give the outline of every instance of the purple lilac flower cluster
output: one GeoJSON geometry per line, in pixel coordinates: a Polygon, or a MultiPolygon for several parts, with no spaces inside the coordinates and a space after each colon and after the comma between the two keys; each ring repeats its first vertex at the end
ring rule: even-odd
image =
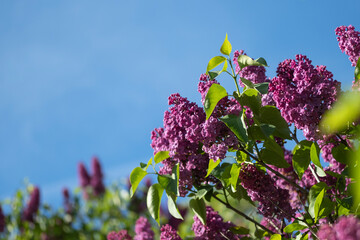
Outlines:
{"type": "Polygon", "coordinates": [[[71,214],[73,210],[73,208],[72,204],[70,200],[70,194],[68,188],[64,188],[62,192],[64,201],[63,203],[64,205],[64,209],[67,214],[71,214]]]}
{"type": "Polygon", "coordinates": [[[288,59],[279,64],[277,71],[277,77],[273,78],[269,85],[269,92],[273,95],[272,97],[285,120],[289,123],[293,123],[299,129],[303,130],[304,136],[309,140],[313,140],[317,139],[317,127],[320,121],[322,115],[326,110],[330,108],[337,98],[340,88],[340,83],[333,79],[333,74],[327,70],[325,66],[318,66],[314,67],[309,59],[303,55],[296,55],[295,60],[288,59]]]}
{"type": "Polygon", "coordinates": [[[5,217],[5,216],[2,209],[1,204],[0,206],[0,233],[4,231],[6,226],[5,217]]]}
{"type": "Polygon", "coordinates": [[[289,191],[278,187],[275,182],[270,176],[259,170],[252,164],[247,164],[243,163],[242,166],[239,177],[241,181],[241,185],[247,190],[248,194],[253,201],[258,201],[259,205],[258,209],[261,214],[265,217],[271,219],[276,217],[280,219],[286,218],[291,220],[291,216],[294,215],[295,211],[291,206],[289,202],[290,198],[289,191]]]}
{"type": "Polygon", "coordinates": [[[83,195],[85,199],[89,199],[88,190],[90,187],[92,191],[91,194],[94,196],[98,196],[104,193],[105,191],[105,187],[103,183],[103,175],[100,163],[97,157],[93,157],[92,162],[91,169],[93,174],[91,176],[86,169],[86,168],[83,163],[79,163],[78,167],[78,171],[79,175],[80,185],[84,191],[83,190],[83,195]]]}
{"type": "Polygon", "coordinates": [[[336,28],[335,31],[336,35],[338,36],[337,39],[339,46],[340,50],[349,56],[349,60],[351,61],[352,65],[352,66],[356,66],[357,61],[360,56],[360,33],[359,31],[355,31],[355,27],[351,25],[347,26],[341,26],[336,28]]]}
{"type": "Polygon", "coordinates": [[[38,210],[40,205],[40,191],[38,187],[34,187],[33,191],[31,193],[30,198],[24,211],[22,216],[23,220],[30,222],[34,222],[34,217],[38,210]]]}
{"type": "Polygon", "coordinates": [[[205,240],[222,239],[237,240],[238,238],[235,234],[230,231],[229,229],[235,225],[230,222],[223,222],[223,218],[217,213],[219,212],[214,211],[211,207],[207,206],[206,209],[206,225],[203,225],[200,220],[197,216],[194,216],[194,222],[192,226],[192,230],[194,231],[195,235],[195,240],[205,240]]]}
{"type": "Polygon", "coordinates": [[[151,226],[147,219],[143,217],[140,217],[136,222],[135,226],[135,230],[136,236],[135,234],[134,240],[153,240],[154,238],[154,233],[151,228],[151,226]]]}
{"type": "Polygon", "coordinates": [[[162,226],[160,230],[161,232],[160,236],[160,240],[182,240],[182,238],[178,235],[176,231],[171,225],[167,224],[163,226],[162,226]]]}
{"type": "Polygon", "coordinates": [[[126,230],[122,230],[118,232],[113,231],[113,232],[108,233],[107,238],[107,240],[132,240],[132,238],[128,233],[126,230]]]}
{"type": "MultiPolygon", "coordinates": [[[[152,142],[151,146],[154,150],[154,154],[160,151],[169,151],[170,158],[163,161],[163,165],[160,169],[159,174],[167,174],[171,173],[173,166],[178,163],[180,164],[180,190],[181,196],[185,196],[188,190],[192,187],[194,183],[198,184],[204,181],[208,165],[209,159],[218,160],[224,159],[229,148],[236,149],[238,144],[237,137],[217,118],[229,114],[239,114],[241,111],[241,107],[236,101],[225,98],[220,101],[213,114],[206,122],[206,118],[204,110],[186,98],[182,97],[178,93],[170,95],[169,100],[170,109],[164,113],[164,127],[155,129],[151,135],[152,142]]],[[[202,97],[203,102],[208,90],[213,83],[217,83],[216,80],[210,80],[208,76],[204,74],[201,75],[198,89],[202,97]]]]}
{"type": "Polygon", "coordinates": [[[109,240],[133,240],[131,239],[138,240],[153,240],[154,238],[154,233],[151,228],[151,225],[147,219],[143,217],[141,217],[136,221],[135,226],[135,234],[134,238],[131,237],[126,230],[122,230],[118,232],[113,231],[113,232],[108,233],[107,238],[109,240]]]}
{"type": "Polygon", "coordinates": [[[356,240],[360,239],[360,221],[354,216],[350,215],[348,216],[343,216],[338,219],[337,223],[333,224],[334,225],[325,224],[321,225],[321,226],[317,234],[320,240],[356,240]]]}
{"type": "Polygon", "coordinates": [[[163,161],[163,165],[160,169],[159,174],[167,174],[171,173],[172,169],[175,164],[179,163],[180,174],[179,185],[181,196],[185,196],[188,188],[192,188],[193,180],[202,182],[205,176],[209,158],[207,154],[198,154],[201,149],[200,147],[201,135],[201,125],[205,120],[205,114],[202,108],[198,107],[195,103],[191,102],[177,94],[172,94],[169,98],[169,105],[173,105],[164,113],[164,127],[153,130],[151,134],[152,141],[151,146],[154,150],[154,154],[160,151],[169,151],[170,158],[163,161]]]}
{"type": "MultiPolygon", "coordinates": [[[[202,135],[203,151],[209,154],[209,158],[215,160],[224,159],[227,152],[229,148],[236,149],[238,145],[238,141],[236,137],[226,125],[217,118],[219,118],[228,114],[239,115],[242,109],[235,99],[230,99],[226,97],[222,99],[214,110],[212,114],[209,119],[202,124],[202,129],[201,133],[202,135]]],[[[198,86],[198,90],[202,97],[203,104],[208,91],[213,83],[220,84],[215,80],[210,80],[208,76],[202,73],[198,86]]]]}
{"type": "MultiPolygon", "coordinates": [[[[265,67],[261,66],[248,66],[242,69],[241,70],[237,60],[240,55],[245,55],[244,50],[238,51],[237,49],[234,53],[233,62],[235,66],[235,72],[237,75],[238,73],[240,78],[244,78],[250,81],[255,84],[258,83],[262,83],[268,81],[267,77],[266,76],[266,71],[265,67]]],[[[244,87],[244,85],[241,80],[239,82],[240,86],[244,87]]]]}

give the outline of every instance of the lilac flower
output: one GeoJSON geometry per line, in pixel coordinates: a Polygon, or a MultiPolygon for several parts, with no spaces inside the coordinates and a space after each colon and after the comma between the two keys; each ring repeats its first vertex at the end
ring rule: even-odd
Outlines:
{"type": "Polygon", "coordinates": [[[163,226],[162,226],[160,230],[161,232],[160,236],[160,240],[182,240],[180,236],[178,235],[176,231],[171,225],[167,224],[163,226]]]}
{"type": "Polygon", "coordinates": [[[153,240],[154,238],[154,233],[151,228],[151,226],[147,219],[143,217],[140,217],[136,222],[135,226],[135,230],[136,236],[135,234],[134,240],[153,240]]]}
{"type": "MultiPolygon", "coordinates": [[[[169,218],[168,223],[172,228],[177,229],[178,229],[179,226],[184,220],[179,219],[174,217],[171,215],[167,217],[169,218]]],[[[182,206],[178,206],[179,211],[180,213],[183,217],[186,216],[188,208],[187,210],[187,208],[182,206]]]]}
{"type": "Polygon", "coordinates": [[[107,240],[132,240],[132,238],[128,233],[126,230],[122,230],[118,232],[113,231],[113,232],[108,233],[107,238],[107,240]]]}
{"type": "Polygon", "coordinates": [[[355,216],[351,215],[347,216],[343,216],[338,219],[337,223],[336,223],[332,226],[328,224],[322,224],[317,234],[320,240],[356,240],[360,239],[360,221],[355,216]]]}
{"type": "Polygon", "coordinates": [[[5,217],[4,213],[3,213],[1,205],[0,206],[0,233],[4,231],[6,226],[5,217]]]}
{"type": "Polygon", "coordinates": [[[24,211],[22,216],[23,218],[23,220],[30,222],[34,222],[34,216],[37,212],[39,208],[40,202],[40,192],[38,187],[34,187],[33,191],[31,193],[30,198],[24,211]]]}
{"type": "Polygon", "coordinates": [[[317,127],[324,112],[329,109],[336,99],[340,88],[340,83],[333,79],[333,74],[327,70],[325,66],[318,66],[314,67],[306,56],[302,55],[296,55],[295,60],[288,59],[279,64],[277,71],[277,77],[273,78],[269,85],[269,90],[276,105],[280,110],[283,117],[289,123],[293,123],[299,129],[303,130],[304,136],[309,140],[317,139],[317,127]]]}
{"type": "Polygon", "coordinates": [[[163,165],[160,169],[159,174],[167,174],[171,173],[172,169],[175,164],[179,163],[180,174],[179,183],[181,196],[185,196],[188,188],[192,188],[193,182],[202,182],[206,174],[206,171],[209,159],[207,154],[198,154],[201,149],[200,144],[202,137],[201,133],[202,129],[201,125],[205,120],[205,114],[202,108],[198,107],[195,103],[191,102],[177,94],[172,94],[169,98],[169,105],[173,105],[164,113],[164,127],[156,129],[152,132],[151,137],[152,141],[151,145],[154,150],[154,154],[160,151],[169,151],[170,158],[163,161],[163,165]]]}
{"type": "Polygon", "coordinates": [[[359,31],[355,31],[355,28],[351,25],[347,26],[349,27],[343,26],[341,26],[335,29],[335,32],[338,37],[337,38],[338,43],[340,48],[342,52],[346,52],[344,53],[349,56],[349,60],[351,61],[352,65],[352,66],[356,66],[357,61],[360,55],[360,33],[359,31]]]}
{"type": "MultiPolygon", "coordinates": [[[[240,55],[246,55],[243,50],[239,51],[237,49],[234,53],[233,62],[235,66],[235,71],[237,75],[238,73],[240,77],[248,80],[255,84],[258,83],[262,83],[268,81],[266,75],[266,71],[265,67],[261,66],[248,66],[240,70],[240,68],[237,60],[240,55]]],[[[244,85],[241,80],[239,82],[240,86],[244,87],[244,85]]]]}
{"type": "Polygon", "coordinates": [[[79,163],[78,166],[78,171],[80,183],[80,186],[83,188],[85,188],[90,185],[91,179],[91,178],[83,163],[79,163]]]}
{"type": "Polygon", "coordinates": [[[275,181],[270,176],[259,170],[253,165],[244,163],[242,166],[239,177],[241,181],[241,185],[246,189],[250,197],[254,201],[258,201],[259,205],[258,209],[261,214],[266,217],[270,219],[276,217],[280,219],[286,218],[291,220],[291,216],[295,214],[295,209],[292,208],[290,204],[290,196],[288,190],[279,188],[275,185],[275,181]]]}
{"type": "Polygon", "coordinates": [[[68,188],[64,188],[62,192],[64,201],[64,209],[67,214],[71,214],[73,209],[73,207],[70,200],[70,196],[68,188]]]}
{"type": "Polygon", "coordinates": [[[96,196],[103,194],[105,192],[105,188],[103,182],[103,174],[101,168],[101,166],[97,157],[93,157],[92,162],[92,168],[91,185],[93,190],[93,194],[96,196]]]}
{"type": "Polygon", "coordinates": [[[214,211],[211,207],[207,206],[206,209],[206,225],[203,225],[200,220],[195,214],[194,218],[194,222],[192,226],[192,230],[194,231],[195,235],[195,240],[206,240],[221,239],[225,239],[224,236],[226,236],[226,239],[234,240],[238,239],[236,235],[232,233],[229,229],[235,225],[230,222],[223,222],[223,218],[217,213],[219,212],[214,211]]]}

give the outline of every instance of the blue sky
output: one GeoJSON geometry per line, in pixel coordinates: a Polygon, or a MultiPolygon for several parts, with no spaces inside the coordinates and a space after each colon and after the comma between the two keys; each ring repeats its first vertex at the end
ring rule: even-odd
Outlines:
{"type": "MultiPolygon", "coordinates": [[[[337,26],[351,24],[360,30],[360,22],[358,17],[359,1],[287,0],[277,1],[168,1],[1,1],[0,9],[0,198],[12,195],[17,188],[21,187],[25,177],[41,188],[45,201],[55,202],[59,199],[62,186],[77,187],[77,163],[82,160],[89,165],[92,156],[97,155],[103,164],[108,182],[126,177],[140,161],[147,161],[153,153],[150,144],[150,130],[162,125],[163,112],[167,109],[167,97],[172,93],[178,92],[192,100],[200,103],[197,91],[198,77],[205,71],[208,59],[219,54],[219,48],[227,32],[234,49],[243,49],[252,57],[264,57],[270,66],[267,75],[273,77],[278,63],[299,53],[308,55],[315,65],[326,65],[336,79],[342,82],[345,89],[351,85],[353,70],[346,56],[338,48],[334,31],[337,26]]],[[[232,81],[224,79],[221,83],[230,89],[234,87],[232,81]]]]}

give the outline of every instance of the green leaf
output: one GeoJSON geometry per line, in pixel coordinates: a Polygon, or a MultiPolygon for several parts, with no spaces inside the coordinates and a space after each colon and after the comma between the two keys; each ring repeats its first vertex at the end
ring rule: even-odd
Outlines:
{"type": "Polygon", "coordinates": [[[359,58],[356,65],[354,73],[355,81],[356,84],[360,78],[360,58],[359,58]]]}
{"type": "Polygon", "coordinates": [[[205,177],[208,177],[211,173],[215,167],[216,167],[220,164],[221,160],[219,159],[216,161],[215,161],[212,159],[209,160],[209,161],[207,173],[205,177]]]}
{"type": "Polygon", "coordinates": [[[158,183],[151,186],[148,191],[147,198],[147,207],[151,216],[155,219],[158,224],[160,225],[160,207],[162,195],[164,191],[164,188],[158,183]]]}
{"type": "Polygon", "coordinates": [[[239,235],[245,235],[249,234],[250,230],[246,228],[239,226],[235,226],[237,227],[231,227],[229,230],[233,233],[239,235]]]}
{"type": "Polygon", "coordinates": [[[284,158],[284,152],[282,148],[272,139],[271,138],[267,138],[264,143],[263,147],[264,147],[260,152],[261,160],[268,164],[276,166],[280,168],[287,168],[291,166],[288,163],[284,158]]]}
{"type": "Polygon", "coordinates": [[[208,74],[210,78],[210,80],[212,80],[216,78],[220,73],[219,71],[209,71],[208,74]]]}
{"type": "Polygon", "coordinates": [[[241,168],[236,164],[232,164],[232,166],[230,172],[231,180],[230,178],[230,183],[233,187],[235,190],[236,188],[239,177],[239,175],[241,168]]]}
{"type": "Polygon", "coordinates": [[[321,168],[322,168],[322,166],[320,162],[319,156],[320,152],[320,149],[317,143],[315,142],[313,142],[310,149],[310,158],[313,163],[317,166],[321,168]]]}
{"type": "Polygon", "coordinates": [[[317,197],[321,192],[324,188],[326,191],[327,187],[326,183],[322,182],[319,182],[311,187],[309,193],[308,200],[309,198],[309,212],[312,217],[315,217],[315,204],[317,197]]]}
{"type": "Polygon", "coordinates": [[[225,55],[230,55],[232,48],[232,47],[229,41],[228,40],[228,36],[227,33],[224,41],[220,49],[220,52],[225,55]]]}
{"type": "Polygon", "coordinates": [[[179,164],[177,164],[173,167],[172,172],[172,174],[170,175],[158,175],[158,183],[168,192],[170,192],[176,195],[176,196],[179,195],[179,173],[177,173],[179,170],[179,164]]]}
{"type": "Polygon", "coordinates": [[[290,224],[285,227],[283,231],[285,232],[283,233],[293,233],[291,232],[302,230],[307,228],[307,226],[305,225],[300,224],[295,222],[295,223],[290,224]]]}
{"type": "Polygon", "coordinates": [[[224,123],[237,137],[241,142],[248,142],[248,137],[247,132],[245,126],[244,120],[242,116],[231,115],[227,115],[219,119],[224,123]]]}
{"type": "Polygon", "coordinates": [[[206,207],[205,203],[203,199],[198,199],[194,198],[196,199],[191,199],[189,202],[189,206],[196,215],[199,218],[203,225],[206,225],[206,207]]]}
{"type": "Polygon", "coordinates": [[[343,144],[341,144],[337,146],[332,148],[332,154],[336,161],[337,161],[344,164],[349,164],[349,160],[351,156],[351,151],[348,147],[343,144]]]}
{"type": "Polygon", "coordinates": [[[177,207],[176,202],[176,195],[168,192],[166,190],[166,192],[168,199],[168,209],[171,215],[176,218],[179,219],[183,220],[183,218],[180,213],[177,207]]]}
{"type": "Polygon", "coordinates": [[[259,91],[262,94],[267,94],[268,92],[269,82],[264,82],[262,83],[256,84],[254,85],[255,89],[259,91]]]}
{"type": "Polygon", "coordinates": [[[271,240],[281,240],[282,238],[280,234],[273,234],[270,239],[271,240]]]}
{"type": "Polygon", "coordinates": [[[343,130],[347,128],[349,124],[350,124],[360,118],[360,110],[359,106],[360,102],[360,91],[351,91],[353,92],[348,92],[340,96],[337,102],[333,105],[331,109],[325,113],[321,121],[319,126],[323,133],[328,134],[332,134],[343,130]]]}
{"type": "Polygon", "coordinates": [[[207,68],[207,72],[208,72],[213,69],[219,65],[223,62],[226,61],[226,58],[222,56],[215,56],[217,57],[213,57],[209,62],[207,68]]]}
{"type": "Polygon", "coordinates": [[[146,171],[148,168],[152,163],[152,158],[150,158],[148,162],[144,168],[142,168],[146,171]]]}
{"type": "Polygon", "coordinates": [[[315,218],[315,222],[317,222],[319,215],[320,207],[324,197],[325,192],[325,188],[324,190],[323,188],[316,198],[314,205],[314,212],[315,218]]]}
{"type": "Polygon", "coordinates": [[[208,119],[211,115],[216,106],[220,100],[227,96],[227,93],[225,89],[221,85],[217,84],[212,84],[207,93],[204,103],[204,107],[206,114],[206,119],[208,119]]]}
{"type": "Polygon", "coordinates": [[[248,106],[253,112],[256,116],[258,114],[261,106],[261,97],[259,93],[256,89],[248,88],[243,92],[239,98],[240,104],[243,106],[248,106]]]}
{"type": "Polygon", "coordinates": [[[155,165],[156,164],[157,164],[170,157],[169,154],[169,152],[167,151],[161,151],[157,153],[156,154],[154,158],[155,165]]]}
{"type": "Polygon", "coordinates": [[[254,88],[254,85],[251,81],[244,78],[240,77],[240,79],[245,86],[249,88],[254,88]]]}
{"type": "Polygon", "coordinates": [[[254,140],[264,140],[268,138],[273,134],[276,129],[277,128],[273,125],[267,124],[254,125],[253,123],[248,129],[248,135],[254,140]]]}
{"type": "Polygon", "coordinates": [[[131,182],[130,194],[131,198],[133,196],[138,186],[141,181],[147,174],[148,173],[141,168],[139,167],[137,167],[131,172],[130,177],[130,184],[131,182]]]}
{"type": "Polygon", "coordinates": [[[240,69],[243,69],[244,67],[251,66],[262,66],[266,67],[267,65],[267,64],[264,58],[259,58],[255,60],[254,60],[250,57],[246,55],[241,55],[238,57],[238,61],[240,69]]]}
{"type": "Polygon", "coordinates": [[[286,139],[291,139],[290,132],[288,125],[288,124],[281,115],[280,111],[275,107],[273,106],[262,106],[260,110],[259,117],[259,121],[262,123],[274,125],[276,128],[275,132],[274,130],[274,135],[281,138],[286,139]]]}
{"type": "Polygon", "coordinates": [[[293,167],[299,178],[301,180],[302,177],[304,173],[307,169],[310,163],[310,151],[312,143],[312,142],[305,140],[303,140],[293,148],[293,157],[292,161],[293,163],[293,167]]]}

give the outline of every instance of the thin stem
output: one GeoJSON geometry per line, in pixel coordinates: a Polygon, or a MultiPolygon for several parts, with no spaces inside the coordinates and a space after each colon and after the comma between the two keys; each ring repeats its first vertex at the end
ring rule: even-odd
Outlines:
{"type": "Polygon", "coordinates": [[[253,223],[257,226],[268,232],[272,234],[274,234],[274,232],[269,229],[256,221],[248,216],[244,213],[237,209],[233,207],[229,204],[225,202],[219,198],[217,196],[213,195],[214,198],[225,206],[229,209],[233,210],[236,213],[243,217],[249,221],[253,223]]]}
{"type": "Polygon", "coordinates": [[[345,140],[338,134],[335,135],[338,137],[342,144],[344,144],[347,148],[348,146],[349,150],[353,151],[352,150],[352,149],[349,145],[346,140],[345,140]]]}
{"type": "Polygon", "coordinates": [[[239,85],[238,85],[234,69],[232,65],[232,63],[230,59],[228,59],[228,61],[231,67],[232,71],[232,76],[234,80],[237,90],[238,96],[240,96],[240,92],[239,85]]]}

